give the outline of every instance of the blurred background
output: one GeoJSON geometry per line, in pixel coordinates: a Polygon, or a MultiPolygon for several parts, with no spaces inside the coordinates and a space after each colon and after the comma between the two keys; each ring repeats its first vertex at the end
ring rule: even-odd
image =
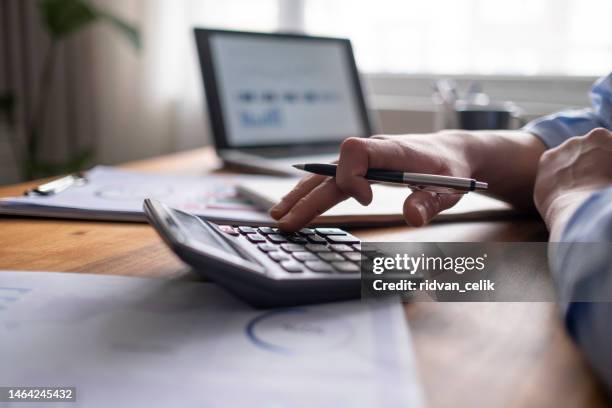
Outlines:
{"type": "Polygon", "coordinates": [[[432,99],[432,83],[441,78],[453,78],[460,89],[475,81],[494,99],[515,102],[527,119],[564,108],[588,105],[588,88],[597,77],[608,73],[612,65],[612,1],[606,0],[389,0],[90,0],[0,0],[0,94],[2,98],[0,118],[0,184],[102,164],[113,164],[203,146],[212,140],[205,113],[203,89],[192,32],[194,26],[263,31],[290,31],[351,38],[371,106],[378,114],[380,131],[386,133],[430,132],[436,128],[436,105],[432,99]],[[23,150],[36,150],[36,166],[24,162],[23,150]],[[73,7],[69,21],[53,7],[73,7]],[[31,146],[33,128],[36,144],[31,146]],[[92,9],[79,8],[84,4],[92,9]]]}

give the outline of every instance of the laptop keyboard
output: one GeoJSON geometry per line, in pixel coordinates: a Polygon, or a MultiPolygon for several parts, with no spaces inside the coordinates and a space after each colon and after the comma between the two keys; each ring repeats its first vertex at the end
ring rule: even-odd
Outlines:
{"type": "Polygon", "coordinates": [[[268,227],[253,227],[243,226],[235,227],[226,225],[219,227],[222,231],[230,235],[237,236],[242,235],[270,259],[277,263],[288,273],[297,274],[307,272],[330,274],[360,273],[360,240],[352,235],[338,228],[305,228],[295,233],[290,234],[284,233],[276,228],[268,227]]]}

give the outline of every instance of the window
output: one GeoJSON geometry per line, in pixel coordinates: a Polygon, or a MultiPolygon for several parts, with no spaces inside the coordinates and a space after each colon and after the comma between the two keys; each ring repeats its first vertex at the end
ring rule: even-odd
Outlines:
{"type": "MultiPolygon", "coordinates": [[[[189,11],[190,19],[194,25],[205,26],[229,29],[261,31],[273,31],[278,29],[279,25],[279,2],[284,0],[187,0],[190,4],[189,11]]],[[[172,4],[173,8],[177,5],[172,4]]]]}
{"type": "Polygon", "coordinates": [[[612,25],[608,22],[612,14],[612,1],[607,0],[317,0],[190,0],[193,19],[196,24],[238,29],[261,30],[291,29],[317,35],[343,36],[352,39],[360,69],[372,73],[477,74],[508,75],[575,75],[598,76],[607,73],[612,67],[612,25]]]}
{"type": "Polygon", "coordinates": [[[308,33],[344,36],[352,39],[360,66],[366,72],[465,74],[520,74],[524,75],[545,74],[602,75],[612,69],[612,25],[608,23],[612,14],[612,0],[395,0],[362,1],[348,0],[304,0],[304,27],[308,33]]]}

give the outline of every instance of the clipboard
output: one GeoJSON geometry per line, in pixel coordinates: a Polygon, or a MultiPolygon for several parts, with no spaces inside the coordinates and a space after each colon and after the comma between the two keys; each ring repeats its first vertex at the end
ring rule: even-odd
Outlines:
{"type": "Polygon", "coordinates": [[[235,187],[238,182],[256,182],[257,176],[204,175],[200,176],[183,176],[168,174],[138,172],[103,166],[98,166],[86,172],[72,174],[41,185],[25,192],[23,196],[0,199],[0,214],[36,217],[116,221],[146,222],[142,205],[145,198],[155,198],[173,207],[187,211],[217,223],[248,225],[274,225],[275,221],[266,213],[238,194],[235,187]]]}

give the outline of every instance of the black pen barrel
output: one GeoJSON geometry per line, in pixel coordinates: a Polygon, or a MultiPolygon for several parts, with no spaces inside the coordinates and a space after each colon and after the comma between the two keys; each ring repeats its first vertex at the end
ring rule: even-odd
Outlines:
{"type": "MultiPolygon", "coordinates": [[[[382,182],[403,183],[403,172],[374,169],[369,169],[364,177],[369,180],[382,182]]],[[[306,164],[303,170],[318,174],[332,177],[336,176],[337,165],[333,164],[306,164]]]]}

